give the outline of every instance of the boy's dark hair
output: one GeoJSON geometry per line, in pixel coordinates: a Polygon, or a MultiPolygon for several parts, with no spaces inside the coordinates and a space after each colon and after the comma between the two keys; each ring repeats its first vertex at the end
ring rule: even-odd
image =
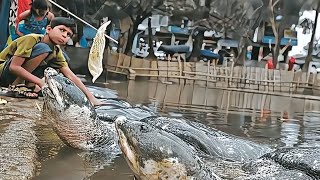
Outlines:
{"type": "Polygon", "coordinates": [[[52,19],[50,23],[51,28],[54,28],[56,26],[63,25],[70,28],[73,31],[71,32],[75,32],[75,27],[76,25],[74,20],[66,17],[56,17],[52,19]]]}

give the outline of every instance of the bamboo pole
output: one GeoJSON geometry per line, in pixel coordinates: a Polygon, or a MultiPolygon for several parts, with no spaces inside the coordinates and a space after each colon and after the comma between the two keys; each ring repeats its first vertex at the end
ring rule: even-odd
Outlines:
{"type": "MultiPolygon", "coordinates": [[[[48,1],[58,7],[62,10],[73,16],[75,18],[87,25],[92,28],[96,30],[98,29],[96,28],[84,20],[74,14],[61,6],[52,0],[48,0],[48,1]]],[[[118,41],[117,41],[109,36],[105,34],[104,33],[105,37],[106,37],[117,44],[118,44],[118,41]]]]}

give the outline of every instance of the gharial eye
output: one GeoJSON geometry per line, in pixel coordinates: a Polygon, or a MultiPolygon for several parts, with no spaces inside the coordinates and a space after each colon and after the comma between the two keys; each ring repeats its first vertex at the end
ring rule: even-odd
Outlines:
{"type": "Polygon", "coordinates": [[[72,84],[71,80],[67,79],[65,80],[66,84],[70,85],[71,84],[72,84]]]}
{"type": "Polygon", "coordinates": [[[147,130],[149,128],[145,125],[141,125],[140,128],[141,131],[147,130]]]}

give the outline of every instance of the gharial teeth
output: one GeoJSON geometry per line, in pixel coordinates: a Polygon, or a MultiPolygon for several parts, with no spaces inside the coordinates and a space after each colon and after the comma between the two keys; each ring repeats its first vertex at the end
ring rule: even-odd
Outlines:
{"type": "Polygon", "coordinates": [[[55,99],[55,97],[49,88],[48,90],[47,88],[47,94],[50,98],[55,99]]]}
{"type": "Polygon", "coordinates": [[[50,91],[49,95],[53,100],[55,97],[50,91]]]}

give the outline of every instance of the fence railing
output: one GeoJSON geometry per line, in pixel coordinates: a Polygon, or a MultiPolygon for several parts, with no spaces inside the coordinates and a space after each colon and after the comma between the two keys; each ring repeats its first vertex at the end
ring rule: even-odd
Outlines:
{"type": "Polygon", "coordinates": [[[217,65],[213,62],[186,62],[184,57],[179,55],[173,57],[168,60],[155,60],[143,59],[129,56],[119,53],[108,53],[105,67],[108,72],[112,72],[127,75],[129,79],[134,79],[139,76],[142,77],[148,77],[152,79],[157,79],[162,82],[171,84],[173,83],[196,84],[211,88],[226,88],[264,92],[302,93],[306,88],[312,90],[317,96],[320,89],[320,74],[313,74],[305,72],[297,72],[285,70],[271,69],[267,69],[259,67],[234,66],[232,62],[227,63],[224,65],[217,65]]]}

